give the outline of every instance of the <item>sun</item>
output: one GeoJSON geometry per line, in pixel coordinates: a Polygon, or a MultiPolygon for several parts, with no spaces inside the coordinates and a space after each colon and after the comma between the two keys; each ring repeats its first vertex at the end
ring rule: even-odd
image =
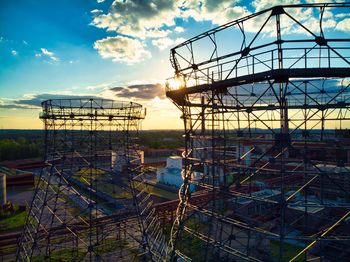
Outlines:
{"type": "Polygon", "coordinates": [[[184,88],[186,87],[186,83],[182,77],[178,77],[178,76],[174,78],[172,78],[167,80],[166,85],[167,89],[171,90],[175,90],[184,88]]]}

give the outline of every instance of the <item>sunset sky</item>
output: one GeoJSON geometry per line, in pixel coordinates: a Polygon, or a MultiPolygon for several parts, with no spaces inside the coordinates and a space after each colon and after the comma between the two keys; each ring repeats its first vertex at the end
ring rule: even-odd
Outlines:
{"type": "MultiPolygon", "coordinates": [[[[182,129],[180,112],[165,96],[164,81],[174,73],[169,61],[169,49],[191,37],[224,23],[283,2],[275,0],[236,1],[196,0],[169,1],[165,0],[61,0],[57,1],[37,0],[1,0],[0,8],[0,128],[31,129],[43,128],[38,116],[40,111],[40,102],[47,99],[96,96],[111,99],[133,101],[140,103],[147,108],[147,117],[143,124],[143,129],[182,129]]],[[[350,33],[350,12],[344,15],[328,14],[326,30],[331,30],[338,34],[350,33]]],[[[288,3],[300,1],[284,1],[288,3]]]]}

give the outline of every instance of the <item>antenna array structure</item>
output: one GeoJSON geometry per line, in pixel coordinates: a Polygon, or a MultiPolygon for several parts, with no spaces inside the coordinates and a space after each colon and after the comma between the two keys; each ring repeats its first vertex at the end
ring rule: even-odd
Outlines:
{"type": "Polygon", "coordinates": [[[42,170],[38,179],[26,222],[17,250],[17,261],[48,260],[67,260],[108,261],[116,259],[126,261],[141,259],[158,261],[167,247],[161,238],[155,239],[160,233],[159,224],[152,220],[156,217],[146,186],[141,182],[143,178],[141,152],[137,144],[137,136],[140,125],[145,116],[141,105],[136,103],[90,98],[92,99],[71,99],[49,100],[42,103],[43,111],[40,116],[45,126],[45,157],[46,167],[42,170]]]}
{"type": "Polygon", "coordinates": [[[350,41],[349,32],[334,32],[337,28],[333,18],[344,19],[350,10],[350,3],[306,4],[278,6],[241,18],[196,36],[171,49],[170,59],[175,72],[174,78],[168,80],[166,94],[181,111],[184,125],[186,148],[183,154],[183,184],[179,192],[180,200],[171,234],[171,247],[170,260],[174,261],[179,257],[188,257],[196,261],[262,261],[272,258],[279,261],[306,259],[327,259],[336,257],[345,260],[349,256],[350,174],[349,106],[350,102],[350,41]],[[202,194],[201,202],[195,201],[198,194],[202,194]]]}

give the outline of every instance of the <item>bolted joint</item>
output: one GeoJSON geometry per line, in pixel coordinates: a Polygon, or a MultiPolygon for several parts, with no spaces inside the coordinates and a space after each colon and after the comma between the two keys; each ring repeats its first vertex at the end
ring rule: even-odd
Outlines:
{"type": "Polygon", "coordinates": [[[318,36],[320,37],[315,37],[315,41],[318,45],[322,46],[326,46],[327,45],[327,41],[324,37],[318,36]]]}
{"type": "Polygon", "coordinates": [[[276,15],[284,14],[285,12],[282,6],[277,6],[273,7],[271,15],[273,16],[276,15]]]}
{"type": "Polygon", "coordinates": [[[248,47],[244,48],[241,52],[242,56],[247,56],[249,53],[251,49],[249,48],[251,47],[248,47]]]}

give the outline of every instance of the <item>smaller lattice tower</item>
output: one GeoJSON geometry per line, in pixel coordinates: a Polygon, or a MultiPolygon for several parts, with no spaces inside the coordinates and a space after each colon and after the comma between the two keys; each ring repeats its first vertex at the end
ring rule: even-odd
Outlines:
{"type": "Polygon", "coordinates": [[[141,259],[161,260],[167,250],[147,188],[143,183],[142,162],[141,152],[137,144],[137,136],[140,125],[145,116],[142,106],[136,103],[97,99],[61,99],[42,102],[43,112],[39,117],[44,121],[45,131],[45,167],[38,178],[24,229],[18,245],[16,261],[49,260],[76,260],[101,261],[118,259],[119,261],[141,259]]]}

